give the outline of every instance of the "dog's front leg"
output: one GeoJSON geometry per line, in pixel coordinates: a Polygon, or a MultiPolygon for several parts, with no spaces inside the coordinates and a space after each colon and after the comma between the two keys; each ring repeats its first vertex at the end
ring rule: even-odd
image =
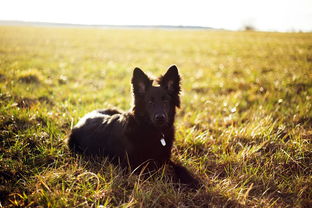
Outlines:
{"type": "Polygon", "coordinates": [[[192,175],[186,168],[171,161],[169,161],[169,165],[173,168],[175,175],[176,180],[181,183],[184,184],[193,189],[198,189],[200,186],[200,182],[193,176],[192,175]]]}

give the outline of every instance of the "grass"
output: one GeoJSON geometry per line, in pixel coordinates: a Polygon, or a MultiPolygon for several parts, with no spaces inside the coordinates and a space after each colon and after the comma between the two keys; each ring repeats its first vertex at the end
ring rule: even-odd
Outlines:
{"type": "Polygon", "coordinates": [[[281,33],[169,30],[112,30],[41,27],[6,27],[0,26],[0,206],[7,207],[312,207],[312,201],[312,67],[312,33],[281,33]],[[163,74],[171,64],[177,64],[183,79],[182,107],[178,110],[176,125],[176,140],[173,152],[173,159],[182,163],[203,181],[203,188],[192,193],[171,183],[165,173],[165,168],[147,180],[137,175],[123,174],[119,168],[112,165],[103,158],[97,158],[92,162],[71,156],[65,142],[72,126],[86,113],[94,109],[116,106],[125,110],[130,109],[132,100],[130,80],[133,68],[137,66],[155,75],[163,74]]]}

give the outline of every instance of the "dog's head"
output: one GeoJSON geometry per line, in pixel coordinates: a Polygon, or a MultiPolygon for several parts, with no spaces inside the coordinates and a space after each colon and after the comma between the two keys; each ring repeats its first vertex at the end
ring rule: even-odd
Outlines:
{"type": "Polygon", "coordinates": [[[175,107],[180,107],[180,100],[179,96],[180,90],[180,78],[177,67],[173,64],[164,75],[160,77],[155,81],[157,85],[153,85],[153,80],[150,79],[141,69],[137,68],[134,69],[133,74],[132,81],[135,105],[134,108],[136,114],[140,117],[144,117],[150,123],[157,128],[161,128],[172,125],[174,119],[175,111],[175,107]]]}

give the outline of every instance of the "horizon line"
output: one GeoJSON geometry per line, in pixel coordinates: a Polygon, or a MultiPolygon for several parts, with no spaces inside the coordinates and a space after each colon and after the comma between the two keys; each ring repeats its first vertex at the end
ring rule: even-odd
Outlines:
{"type": "MultiPolygon", "coordinates": [[[[58,22],[38,21],[16,20],[4,20],[0,19],[0,26],[34,26],[53,27],[57,27],[80,28],[90,28],[107,29],[111,28],[118,29],[165,29],[198,30],[206,30],[229,31],[246,31],[246,29],[249,25],[236,30],[231,29],[217,28],[207,26],[193,25],[177,25],[155,24],[100,24],[72,23],[58,22]]],[[[298,32],[307,33],[311,33],[312,31],[303,31],[299,30],[289,31],[267,30],[260,30],[251,26],[253,28],[249,31],[268,32],[291,33],[293,32],[298,33],[298,32]]]]}

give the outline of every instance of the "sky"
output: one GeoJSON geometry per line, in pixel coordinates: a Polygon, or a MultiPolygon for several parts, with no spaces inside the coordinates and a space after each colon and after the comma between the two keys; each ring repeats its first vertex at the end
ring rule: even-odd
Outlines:
{"type": "Polygon", "coordinates": [[[183,0],[158,0],[154,1],[150,0],[77,0],[0,0],[0,20],[10,20],[33,21],[59,23],[88,24],[130,25],[171,25],[194,26],[204,26],[223,29],[236,30],[241,29],[246,25],[250,25],[258,30],[271,31],[312,31],[312,0],[193,0],[189,1],[183,0]]]}

